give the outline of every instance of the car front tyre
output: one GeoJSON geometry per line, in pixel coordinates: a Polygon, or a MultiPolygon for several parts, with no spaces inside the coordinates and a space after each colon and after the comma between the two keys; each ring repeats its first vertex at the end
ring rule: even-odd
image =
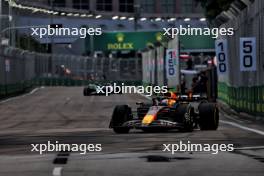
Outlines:
{"type": "Polygon", "coordinates": [[[126,105],[119,105],[115,107],[110,124],[110,128],[113,128],[113,131],[116,133],[122,134],[123,133],[128,133],[130,129],[131,128],[122,126],[124,123],[130,120],[131,120],[131,114],[132,116],[131,108],[126,105]]]}

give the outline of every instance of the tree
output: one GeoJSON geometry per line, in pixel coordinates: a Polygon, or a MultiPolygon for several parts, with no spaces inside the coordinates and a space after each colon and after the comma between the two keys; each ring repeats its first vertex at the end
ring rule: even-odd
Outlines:
{"type": "Polygon", "coordinates": [[[205,17],[208,19],[209,23],[213,21],[218,14],[219,14],[223,11],[227,10],[232,2],[234,2],[234,0],[196,0],[197,2],[201,4],[205,11],[205,17]]]}

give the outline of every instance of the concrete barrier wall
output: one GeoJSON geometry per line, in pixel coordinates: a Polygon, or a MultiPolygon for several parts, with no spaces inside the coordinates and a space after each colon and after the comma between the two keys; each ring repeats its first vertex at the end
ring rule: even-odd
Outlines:
{"type": "Polygon", "coordinates": [[[165,60],[166,55],[165,53],[167,48],[171,49],[176,48],[178,40],[175,39],[170,41],[164,45],[158,46],[153,47],[155,48],[150,48],[143,52],[142,55],[142,70],[143,82],[146,84],[160,85],[159,86],[167,85],[166,71],[165,60]]]}
{"type": "Polygon", "coordinates": [[[264,88],[263,90],[264,82],[264,0],[255,0],[253,4],[241,11],[240,14],[233,19],[222,25],[221,27],[230,28],[234,28],[235,31],[233,36],[220,36],[220,38],[227,39],[228,43],[229,69],[229,73],[225,75],[219,75],[219,98],[223,100],[234,108],[235,110],[240,111],[248,112],[254,114],[264,114],[264,88]],[[257,67],[257,71],[253,71],[241,72],[239,67],[240,63],[239,43],[240,37],[256,37],[256,49],[257,67]]]}

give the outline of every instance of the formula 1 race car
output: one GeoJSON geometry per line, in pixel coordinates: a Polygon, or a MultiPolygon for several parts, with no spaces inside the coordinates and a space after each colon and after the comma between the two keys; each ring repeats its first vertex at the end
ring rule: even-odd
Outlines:
{"type": "Polygon", "coordinates": [[[106,83],[104,84],[90,84],[86,87],[83,90],[83,94],[84,96],[97,95],[101,95],[108,96],[112,94],[122,94],[122,90],[121,92],[120,90],[116,92],[114,91],[114,87],[116,86],[115,82],[114,85],[111,83],[106,83]]]}
{"type": "Polygon", "coordinates": [[[88,86],[83,89],[83,94],[84,96],[97,95],[106,95],[106,88],[103,86],[100,88],[99,89],[100,85],[93,84],[89,84],[88,86]]]}
{"type": "Polygon", "coordinates": [[[176,95],[176,93],[170,92],[169,95],[158,97],[153,99],[152,104],[137,103],[139,106],[135,113],[132,112],[131,108],[127,105],[119,105],[115,107],[109,127],[113,129],[115,133],[128,133],[130,129],[141,129],[145,131],[177,129],[188,132],[199,126],[201,130],[215,130],[218,128],[219,118],[219,111],[216,103],[209,102],[204,98],[200,95],[176,95]],[[136,114],[135,118],[133,114],[136,114]]]}

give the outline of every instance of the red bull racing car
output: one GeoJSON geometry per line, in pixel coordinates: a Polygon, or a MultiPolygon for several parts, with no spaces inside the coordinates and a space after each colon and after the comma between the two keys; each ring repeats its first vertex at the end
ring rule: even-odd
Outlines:
{"type": "Polygon", "coordinates": [[[201,95],[193,95],[191,92],[187,95],[178,95],[172,91],[167,94],[153,99],[152,104],[138,103],[137,102],[138,106],[136,112],[132,112],[132,108],[127,105],[119,105],[115,107],[109,127],[112,128],[115,133],[128,133],[130,129],[140,129],[144,131],[162,130],[179,129],[179,130],[189,132],[198,127],[202,130],[215,130],[218,128],[219,118],[219,111],[216,103],[208,102],[206,97],[202,97],[201,95]]]}

